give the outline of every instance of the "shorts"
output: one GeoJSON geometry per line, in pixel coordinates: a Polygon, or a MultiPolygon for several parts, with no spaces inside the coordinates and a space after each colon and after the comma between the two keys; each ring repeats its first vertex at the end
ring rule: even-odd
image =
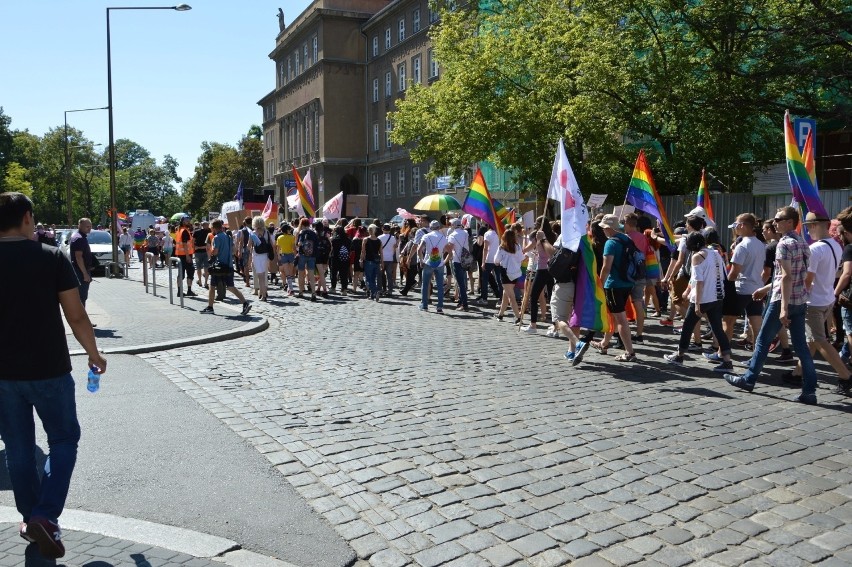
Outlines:
{"type": "Polygon", "coordinates": [[[627,300],[631,293],[632,288],[605,288],[604,291],[606,298],[607,307],[612,314],[622,313],[625,312],[626,304],[627,300]]]}
{"type": "Polygon", "coordinates": [[[234,287],[233,272],[228,274],[218,275],[210,275],[210,281],[211,287],[215,287],[222,284],[226,287],[234,287]]]}
{"type": "Polygon", "coordinates": [[[314,270],[316,267],[316,257],[307,257],[301,254],[298,259],[298,270],[303,270],[307,268],[309,270],[314,270]]]}
{"type": "Polygon", "coordinates": [[[636,280],[630,294],[631,299],[634,305],[640,304],[644,304],[644,300],[645,290],[647,284],[647,280],[643,279],[641,280],[636,280]]]}
{"type": "Polygon", "coordinates": [[[649,278],[645,280],[646,289],[649,286],[656,286],[659,282],[659,278],[649,278]]]}
{"type": "Polygon", "coordinates": [[[209,268],[209,259],[208,255],[206,251],[202,252],[195,252],[194,256],[195,260],[196,269],[200,270],[209,268]]]}
{"type": "Polygon", "coordinates": [[[575,282],[563,282],[565,283],[555,282],[552,292],[550,303],[552,322],[556,323],[560,321],[568,323],[574,306],[575,282]]]}
{"type": "Polygon", "coordinates": [[[827,341],[826,328],[826,323],[833,321],[833,310],[834,304],[826,306],[818,306],[808,305],[806,313],[806,337],[808,342],[827,341]]]}
{"type": "Polygon", "coordinates": [[[278,266],[282,266],[295,263],[295,254],[279,254],[278,266]]]}
{"type": "Polygon", "coordinates": [[[725,281],[725,297],[722,304],[722,315],[728,317],[740,317],[745,312],[748,317],[762,316],[764,308],[762,301],[755,301],[750,294],[736,294],[734,282],[725,281]]]}
{"type": "Polygon", "coordinates": [[[496,267],[499,274],[501,283],[505,285],[518,285],[521,279],[520,277],[513,280],[509,278],[507,271],[502,267],[496,267]]]}
{"type": "Polygon", "coordinates": [[[841,307],[841,315],[844,332],[847,335],[852,335],[852,309],[841,307]]]}
{"type": "Polygon", "coordinates": [[[682,298],[683,293],[685,292],[689,282],[688,278],[683,278],[679,277],[672,281],[672,291],[673,301],[676,303],[683,301],[682,298]]]}

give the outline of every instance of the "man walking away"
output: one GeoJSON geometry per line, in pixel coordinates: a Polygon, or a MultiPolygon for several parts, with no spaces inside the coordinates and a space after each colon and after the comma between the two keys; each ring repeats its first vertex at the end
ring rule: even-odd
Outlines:
{"type": "Polygon", "coordinates": [[[630,238],[619,231],[619,222],[616,215],[606,215],[600,222],[600,226],[604,229],[607,239],[603,254],[603,264],[600,274],[600,278],[603,283],[608,308],[616,322],[619,336],[626,351],[615,359],[621,362],[635,362],[637,358],[633,350],[630,327],[625,310],[626,304],[634,285],[624,277],[623,268],[628,260],[625,256],[632,247],[632,242],[630,238]]]}
{"type": "Polygon", "coordinates": [[[763,318],[763,322],[755,342],[754,352],[745,373],[741,376],[726,373],[725,378],[732,385],[751,392],[762,369],[769,351],[770,344],[782,326],[789,328],[794,349],[800,358],[803,374],[803,391],[794,401],[811,405],[816,405],[816,372],[807,342],[805,328],[807,291],[806,286],[810,249],[802,237],[795,230],[800,220],[798,209],[788,206],[777,210],[774,221],[778,233],[783,235],[777,245],[774,278],[771,284],[754,292],[754,300],[762,299],[771,288],[770,301],[763,318]]]}
{"type": "Polygon", "coordinates": [[[194,252],[194,247],[190,230],[191,222],[189,216],[185,216],[181,218],[179,226],[176,233],[175,254],[180,260],[178,275],[178,293],[179,297],[183,293],[188,297],[193,297],[197,295],[192,291],[192,287],[195,271],[193,262],[194,252]],[[184,278],[187,278],[187,287],[185,292],[181,292],[184,278]]]}
{"type": "Polygon", "coordinates": [[[218,259],[219,263],[229,268],[228,273],[219,275],[212,274],[208,291],[208,305],[199,313],[208,314],[214,314],[213,306],[217,288],[223,286],[234,295],[243,304],[241,315],[247,315],[251,308],[251,305],[234,285],[233,273],[230,269],[233,264],[233,245],[231,239],[223,229],[223,222],[220,218],[212,222],[212,240],[206,253],[210,259],[218,259]]]}
{"type": "Polygon", "coordinates": [[[50,560],[63,557],[65,552],[58,520],[64,507],[76,459],[80,430],[76,414],[74,381],[71,375],[71,364],[60,307],[77,340],[88,354],[88,363],[103,374],[108,363],[98,352],[93,330],[77,291],[78,281],[70,262],[58,249],[31,240],[34,227],[32,202],[22,193],[0,193],[0,264],[15,267],[15,277],[0,278],[0,296],[15,299],[6,303],[0,313],[0,343],[6,355],[0,368],[0,436],[5,446],[6,462],[17,509],[23,518],[18,535],[37,546],[41,554],[50,560]],[[37,472],[34,412],[38,414],[47,437],[49,452],[42,476],[37,472]]]}
{"type": "Polygon", "coordinates": [[[194,246],[195,268],[199,276],[199,282],[203,279],[203,283],[199,283],[201,287],[208,288],[209,276],[208,272],[209,260],[207,249],[208,236],[212,233],[208,221],[203,221],[200,228],[197,228],[193,231],[192,236],[194,246]]]}

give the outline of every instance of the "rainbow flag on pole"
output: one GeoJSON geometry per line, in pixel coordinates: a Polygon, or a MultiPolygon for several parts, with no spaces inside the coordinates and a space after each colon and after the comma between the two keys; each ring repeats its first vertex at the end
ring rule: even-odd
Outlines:
{"type": "Polygon", "coordinates": [[[598,272],[597,260],[588,235],[584,235],[580,238],[578,250],[581,258],[579,263],[576,279],[574,310],[570,323],[571,326],[578,326],[585,329],[606,332],[610,332],[613,328],[610,316],[606,306],[606,300],[598,272]]]}
{"type": "Polygon", "coordinates": [[[659,220],[668,246],[673,249],[675,245],[674,234],[668,221],[664,207],[657,191],[643,150],[640,150],[628,189],[625,201],[637,209],[653,216],[659,220]]]}
{"type": "Polygon", "coordinates": [[[788,175],[793,196],[791,205],[799,209],[801,218],[797,229],[808,242],[812,241],[805,226],[801,223],[809,211],[826,218],[830,218],[819,196],[816,180],[815,169],[813,131],[809,132],[802,152],[799,151],[788,110],[784,117],[785,149],[788,175]]]}
{"type": "Polygon", "coordinates": [[[481,170],[477,169],[462,207],[462,210],[476,217],[489,224],[497,232],[499,237],[502,237],[505,227],[502,221],[500,221],[483,176],[481,170]]]}
{"type": "Polygon", "coordinates": [[[715,220],[710,197],[706,182],[705,171],[706,170],[702,169],[701,179],[698,192],[696,205],[704,209],[709,220],[715,224],[715,220]]]}
{"type": "Polygon", "coordinates": [[[296,185],[297,192],[299,197],[299,201],[306,217],[311,218],[315,217],[315,213],[313,197],[305,187],[299,174],[295,167],[293,165],[292,171],[296,185]]]}

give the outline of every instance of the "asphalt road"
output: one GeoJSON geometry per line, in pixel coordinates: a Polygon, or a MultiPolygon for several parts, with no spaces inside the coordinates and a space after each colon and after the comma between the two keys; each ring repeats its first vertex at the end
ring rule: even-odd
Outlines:
{"type": "MultiPolygon", "coordinates": [[[[302,566],[337,566],[350,564],[356,556],[342,538],[313,510],[257,450],[142,359],[134,356],[116,355],[108,357],[108,373],[103,376],[101,391],[93,395],[85,390],[85,358],[73,357],[79,416],[83,433],[75,473],[66,507],[111,514],[192,529],[238,541],[243,548],[302,566]]],[[[4,466],[0,468],[0,505],[15,506],[4,466]]],[[[42,434],[38,445],[47,447],[42,434]]]]}

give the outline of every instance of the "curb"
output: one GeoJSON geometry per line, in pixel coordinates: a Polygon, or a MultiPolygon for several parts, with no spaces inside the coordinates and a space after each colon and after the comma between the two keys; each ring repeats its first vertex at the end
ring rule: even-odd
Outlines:
{"type": "MultiPolygon", "coordinates": [[[[100,351],[105,354],[129,354],[133,355],[185,347],[226,341],[256,334],[268,329],[269,323],[267,319],[261,316],[259,321],[247,323],[238,328],[184,339],[130,346],[104,348],[100,351]]],[[[69,350],[69,355],[74,356],[87,354],[84,349],[69,350]]],[[[223,307],[236,312],[229,307],[223,307]]]]}
{"type": "MultiPolygon", "coordinates": [[[[234,567],[297,567],[290,563],[241,549],[237,542],[224,538],[177,527],[101,513],[66,509],[62,515],[62,527],[68,530],[92,533],[160,548],[201,558],[215,560],[234,567]]],[[[21,519],[20,515],[15,508],[0,505],[0,524],[9,523],[17,526],[21,519]]]]}

